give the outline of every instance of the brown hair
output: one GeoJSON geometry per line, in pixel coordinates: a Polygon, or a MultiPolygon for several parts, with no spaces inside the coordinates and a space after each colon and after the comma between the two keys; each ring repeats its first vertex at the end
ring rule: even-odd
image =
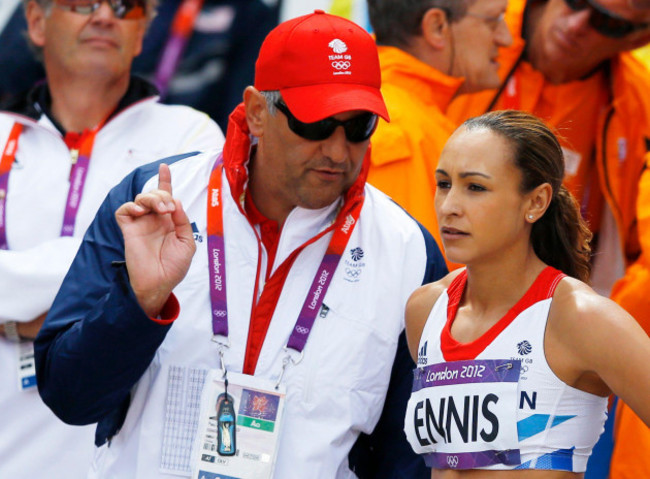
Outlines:
{"type": "Polygon", "coordinates": [[[463,125],[468,130],[485,128],[503,137],[512,147],[514,164],[522,173],[521,191],[525,193],[544,183],[548,183],[552,186],[553,195],[549,206],[544,215],[532,225],[531,240],[535,252],[541,260],[571,276],[588,283],[590,272],[590,242],[592,235],[581,215],[578,203],[568,190],[562,184],[564,173],[564,159],[561,147],[555,135],[547,125],[535,116],[524,112],[512,110],[506,110],[487,113],[481,116],[467,120],[463,125]]]}
{"type": "Polygon", "coordinates": [[[376,41],[378,45],[394,46],[400,48],[405,48],[410,44],[413,37],[422,36],[422,20],[426,12],[433,8],[439,8],[445,12],[449,22],[455,22],[460,20],[466,15],[468,7],[477,0],[367,0],[369,19],[376,37],[376,41]]]}

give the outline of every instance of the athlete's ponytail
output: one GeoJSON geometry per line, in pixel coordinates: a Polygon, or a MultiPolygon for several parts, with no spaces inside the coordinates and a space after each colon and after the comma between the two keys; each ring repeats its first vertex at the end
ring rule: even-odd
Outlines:
{"type": "Polygon", "coordinates": [[[485,128],[505,138],[512,148],[515,166],[522,172],[521,190],[525,193],[544,183],[549,183],[553,191],[552,200],[544,215],[533,224],[531,235],[531,242],[535,252],[541,260],[575,278],[588,282],[590,273],[590,242],[592,235],[582,217],[576,200],[562,184],[564,173],[564,160],[561,146],[552,131],[538,118],[528,113],[510,110],[489,113],[467,120],[463,126],[469,130],[485,128]]]}

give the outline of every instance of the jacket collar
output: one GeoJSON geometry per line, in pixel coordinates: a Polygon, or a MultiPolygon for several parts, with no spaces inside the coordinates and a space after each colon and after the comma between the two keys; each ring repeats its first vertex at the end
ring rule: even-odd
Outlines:
{"type": "MultiPolygon", "coordinates": [[[[237,204],[242,208],[248,181],[248,165],[253,148],[252,137],[246,119],[244,104],[240,103],[230,115],[223,152],[223,159],[224,167],[232,195],[237,204]]],[[[358,200],[363,197],[370,161],[370,146],[364,157],[361,171],[355,182],[344,195],[344,201],[343,210],[347,210],[358,200]]]]}
{"type": "MultiPolygon", "coordinates": [[[[16,97],[3,105],[1,109],[7,112],[22,116],[38,121],[44,113],[50,121],[63,136],[67,133],[62,126],[54,117],[51,112],[51,96],[48,85],[45,81],[38,83],[24,94],[16,97]]],[[[159,94],[155,87],[143,79],[136,76],[132,76],[129,83],[128,89],[109,118],[110,119],[117,115],[129,107],[145,99],[152,98],[159,94]]]]}
{"type": "Polygon", "coordinates": [[[378,50],[381,68],[383,85],[396,83],[410,91],[416,92],[423,103],[435,105],[444,112],[464,82],[463,78],[450,77],[399,48],[388,46],[378,46],[378,50]]]}

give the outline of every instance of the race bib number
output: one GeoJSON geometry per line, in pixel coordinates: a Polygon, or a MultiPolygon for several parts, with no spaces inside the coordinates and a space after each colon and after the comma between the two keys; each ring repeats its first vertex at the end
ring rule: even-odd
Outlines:
{"type": "Polygon", "coordinates": [[[277,390],[272,382],[251,376],[229,372],[227,386],[222,377],[222,371],[210,370],[202,392],[198,432],[192,455],[192,479],[263,479],[272,478],[276,457],[285,397],[285,391],[281,385],[277,390]]]}
{"type": "Polygon", "coordinates": [[[515,465],[520,463],[517,428],[517,388],[520,372],[520,360],[469,360],[435,364],[414,370],[414,385],[405,420],[406,436],[416,452],[423,454],[426,464],[430,467],[441,469],[468,469],[498,464],[515,465]]]}

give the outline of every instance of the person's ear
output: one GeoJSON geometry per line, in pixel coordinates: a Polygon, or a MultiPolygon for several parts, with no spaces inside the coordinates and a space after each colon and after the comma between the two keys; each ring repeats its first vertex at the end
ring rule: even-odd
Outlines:
{"type": "Polygon", "coordinates": [[[542,217],[548,208],[552,199],[553,193],[552,186],[548,183],[543,183],[535,188],[527,194],[528,199],[524,213],[525,213],[525,220],[530,223],[533,223],[542,217]]]}
{"type": "Polygon", "coordinates": [[[448,35],[448,30],[450,27],[447,15],[445,11],[439,8],[430,8],[423,16],[421,23],[422,35],[427,43],[437,50],[442,50],[446,46],[448,35]]]}
{"type": "Polygon", "coordinates": [[[42,48],[45,44],[45,33],[46,13],[44,8],[34,0],[31,0],[27,5],[25,13],[29,38],[34,45],[42,48]]]}
{"type": "Polygon", "coordinates": [[[268,112],[265,97],[256,89],[252,86],[248,86],[245,90],[243,96],[247,121],[249,130],[253,136],[258,137],[263,136],[265,117],[268,112]]]}

